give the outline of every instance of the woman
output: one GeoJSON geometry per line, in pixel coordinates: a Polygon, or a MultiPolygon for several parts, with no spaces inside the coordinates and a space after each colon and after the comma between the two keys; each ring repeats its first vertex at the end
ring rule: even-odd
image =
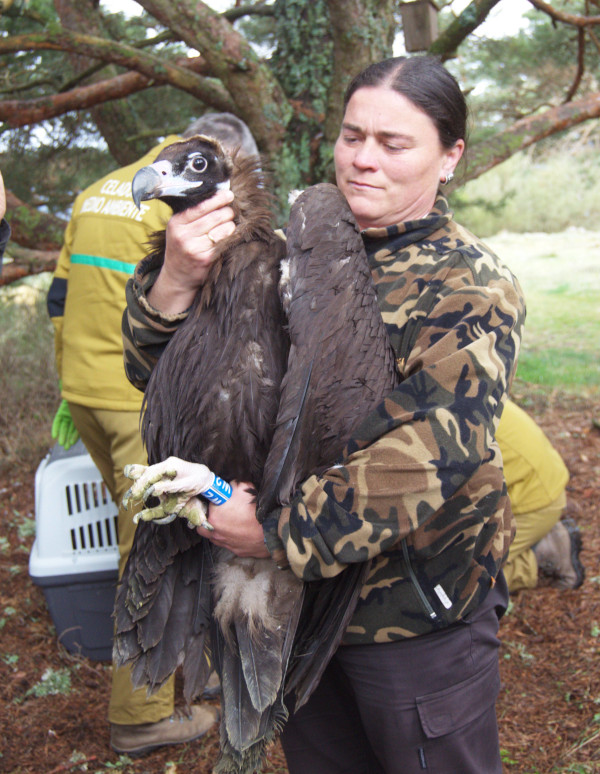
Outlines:
{"type": "Polygon", "coordinates": [[[0,171],[0,275],[2,272],[2,260],[6,246],[9,240],[11,231],[8,223],[4,218],[6,211],[6,197],[2,175],[0,171]]]}
{"type": "MultiPolygon", "coordinates": [[[[501,773],[495,706],[499,685],[497,628],[509,598],[501,569],[513,534],[512,518],[494,433],[516,363],[524,308],[517,282],[488,249],[455,222],[438,187],[450,179],[465,147],[466,105],[455,79],[433,57],[392,58],[365,69],[347,88],[343,124],[334,150],[337,181],[361,227],[382,312],[403,381],[375,413],[368,415],[346,449],[343,464],[305,481],[291,504],[257,523],[252,498],[243,484],[236,484],[230,503],[208,511],[213,531],[199,530],[203,536],[241,556],[273,556],[278,564],[287,559],[294,573],[308,581],[331,575],[366,554],[374,563],[348,632],[311,699],[287,723],[281,736],[291,774],[411,774],[425,770],[455,774],[501,773]]],[[[160,271],[137,278],[128,309],[138,332],[126,326],[126,344],[151,365],[143,344],[153,347],[183,317],[211,262],[212,244],[233,231],[230,194],[225,193],[169,221],[165,262],[160,271]]]]}

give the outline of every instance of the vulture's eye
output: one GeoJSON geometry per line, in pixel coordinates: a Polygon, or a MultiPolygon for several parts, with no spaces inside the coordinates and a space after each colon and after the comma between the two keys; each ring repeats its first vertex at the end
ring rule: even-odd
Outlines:
{"type": "Polygon", "coordinates": [[[207,169],[208,163],[207,159],[200,153],[195,153],[197,154],[192,154],[188,160],[187,167],[193,171],[197,173],[203,173],[207,169]]]}

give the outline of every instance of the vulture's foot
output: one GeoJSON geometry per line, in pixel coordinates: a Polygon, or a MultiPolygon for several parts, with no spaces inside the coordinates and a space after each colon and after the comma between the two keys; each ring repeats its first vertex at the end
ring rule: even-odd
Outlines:
{"type": "Polygon", "coordinates": [[[134,464],[125,466],[124,474],[134,482],[123,498],[123,506],[127,509],[130,505],[143,504],[147,506],[134,516],[134,521],[151,521],[156,524],[168,524],[179,516],[187,519],[190,527],[202,526],[212,531],[207,519],[207,505],[195,495],[211,492],[215,479],[214,473],[204,465],[184,461],[174,457],[168,459],[154,465],[148,466],[134,464]]]}

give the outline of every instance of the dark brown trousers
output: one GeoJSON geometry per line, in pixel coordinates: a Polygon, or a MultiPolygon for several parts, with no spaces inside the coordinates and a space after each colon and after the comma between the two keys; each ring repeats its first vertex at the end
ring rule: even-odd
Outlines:
{"type": "Polygon", "coordinates": [[[313,695],[304,707],[291,716],[282,733],[282,741],[290,774],[482,774],[502,774],[495,707],[500,684],[498,660],[498,622],[506,607],[508,592],[502,575],[479,609],[465,621],[433,634],[392,643],[340,647],[313,695]]]}

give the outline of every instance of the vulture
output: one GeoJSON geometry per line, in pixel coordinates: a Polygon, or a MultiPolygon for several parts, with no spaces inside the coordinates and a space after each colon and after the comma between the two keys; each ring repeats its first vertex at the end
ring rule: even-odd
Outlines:
{"type": "MultiPolygon", "coordinates": [[[[114,661],[132,667],[133,685],[156,689],[180,666],[185,700],[200,696],[210,671],[216,667],[221,683],[220,757],[215,770],[223,774],[249,774],[260,769],[267,745],[283,727],[292,704],[295,710],[309,698],[349,623],[369,568],[369,562],[351,564],[333,579],[305,582],[270,559],[240,558],[199,536],[190,524],[204,523],[204,501],[214,472],[218,479],[250,482],[260,521],[277,507],[288,505],[302,480],[339,462],[353,429],[398,383],[395,361],[380,313],[360,233],[345,199],[334,185],[321,184],[305,190],[292,206],[285,241],[271,229],[268,195],[258,159],[230,157],[213,137],[197,136],[165,148],[152,165],[137,172],[133,184],[134,199],[161,198],[179,212],[229,184],[235,194],[236,232],[216,246],[217,255],[188,315],[161,354],[146,387],[141,422],[150,467],[132,466],[128,473],[134,480],[128,499],[145,503],[115,602],[114,661]],[[192,483],[177,484],[184,471],[190,472],[192,483]]],[[[154,253],[164,254],[164,232],[155,235],[154,253]]]]}

